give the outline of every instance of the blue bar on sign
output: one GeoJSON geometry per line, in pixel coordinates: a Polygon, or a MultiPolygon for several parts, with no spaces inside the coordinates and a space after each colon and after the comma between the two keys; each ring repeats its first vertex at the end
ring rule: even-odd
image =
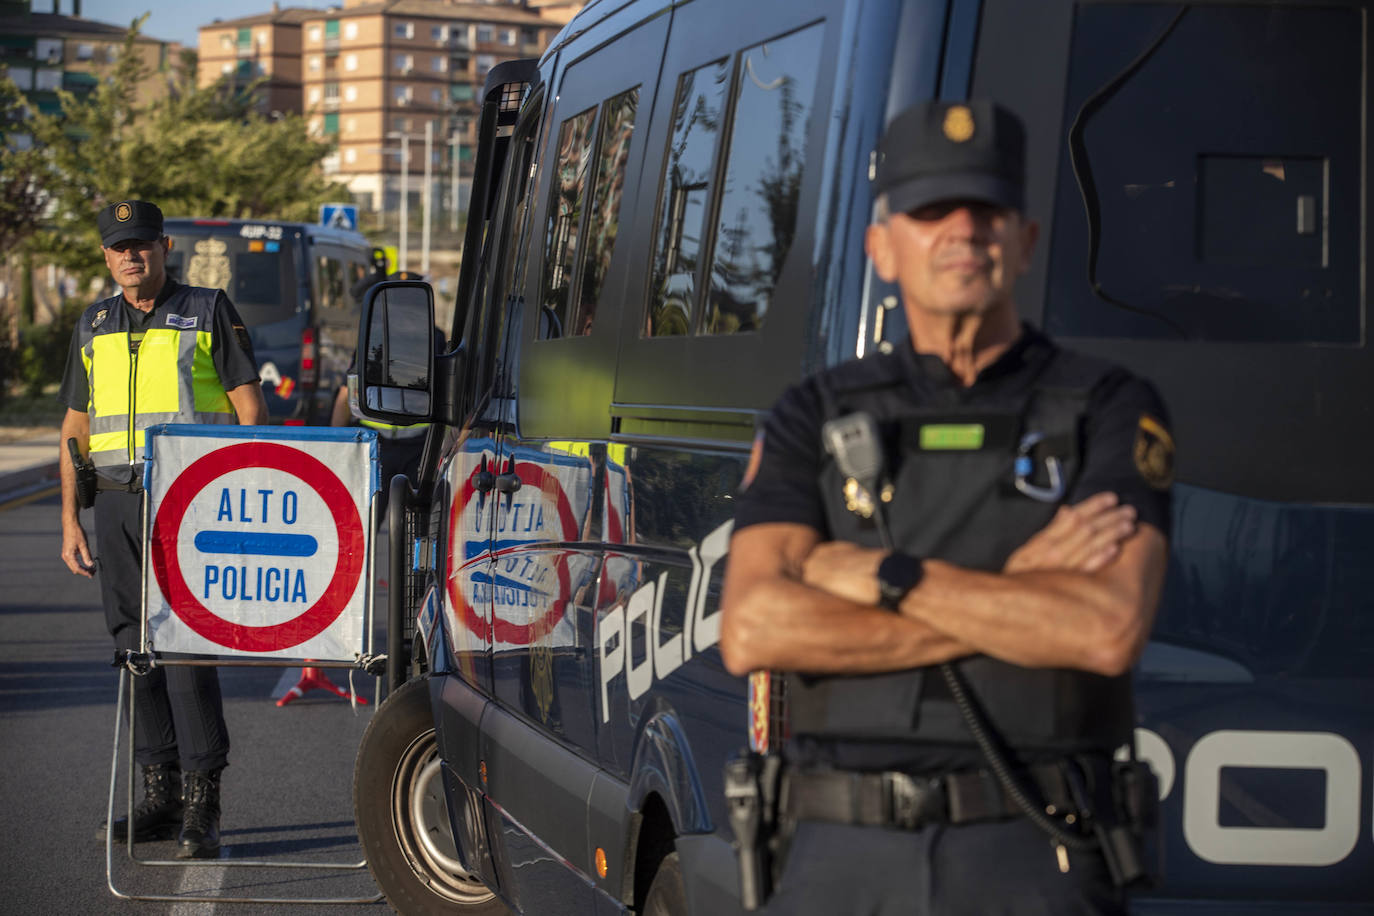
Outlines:
{"type": "Polygon", "coordinates": [[[299,557],[314,556],[319,546],[314,536],[298,534],[281,534],[258,532],[204,531],[198,533],[193,541],[196,549],[203,553],[299,557]]]}

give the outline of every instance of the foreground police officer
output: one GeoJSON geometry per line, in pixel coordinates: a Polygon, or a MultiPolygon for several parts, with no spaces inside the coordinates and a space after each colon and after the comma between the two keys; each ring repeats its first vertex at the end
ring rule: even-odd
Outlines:
{"type": "MultiPolygon", "coordinates": [[[[141,606],[143,429],[162,422],[264,424],[268,417],[249,337],[234,307],[222,291],[180,285],[166,276],[165,261],[172,242],[163,233],[163,213],[152,203],[128,199],[103,208],[97,218],[106,264],[122,293],[91,305],[81,316],[74,331],[59,398],[68,408],[61,428],[62,557],[73,573],[89,577],[98,569],[107,624],[118,650],[139,650],[141,606]],[[98,493],[94,505],[97,551],[92,552],[79,518],[78,471],[66,444],[70,438],[94,468],[98,493]]],[[[168,838],[179,830],[179,858],[205,858],[219,855],[220,772],[226,765],[229,746],[217,673],[213,667],[161,666],[136,679],[133,695],[136,703],[135,758],[141,768],[145,795],[134,813],[134,839],[168,838]]],[[[113,825],[117,840],[127,836],[128,824],[123,817],[113,825]]]]}
{"type": "Polygon", "coordinates": [[[1014,115],[989,102],[922,104],[895,117],[879,145],[874,176],[878,215],[865,244],[878,276],[898,286],[911,336],[891,353],[848,363],[806,380],[781,397],[756,444],[756,473],[739,502],[723,596],[721,652],[730,671],[785,670],[790,729],[778,822],[790,846],[769,913],[1122,913],[1120,884],[1140,870],[1135,851],[1108,859],[1096,837],[1120,838],[1122,788],[1111,755],[1131,742],[1134,720],[1128,671],[1147,640],[1165,569],[1172,445],[1162,404],[1151,386],[1118,368],[1066,351],[1018,319],[1012,285],[1027,268],[1039,229],[1024,216],[1024,130],[1014,115]],[[1020,804],[970,730],[969,715],[984,725],[1026,804],[1020,804]]]}

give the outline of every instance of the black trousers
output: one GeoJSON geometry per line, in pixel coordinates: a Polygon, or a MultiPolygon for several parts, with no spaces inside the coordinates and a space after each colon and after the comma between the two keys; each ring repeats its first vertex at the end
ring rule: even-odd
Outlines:
{"type": "Polygon", "coordinates": [[[798,824],[779,885],[764,912],[773,916],[977,916],[1126,916],[1124,897],[1113,885],[1101,854],[1069,852],[1069,872],[1062,873],[1049,838],[1023,817],[1011,820],[931,827],[910,831],[810,822],[798,824]]]}
{"type": "MultiPolygon", "coordinates": [[[[155,668],[146,675],[131,678],[135,711],[134,757],[139,765],[178,763],[184,771],[216,769],[226,766],[229,744],[217,669],[174,665],[155,668]]],[[[108,628],[118,649],[139,650],[141,604],[142,494],[102,490],[95,502],[96,551],[103,604],[108,628]]]]}

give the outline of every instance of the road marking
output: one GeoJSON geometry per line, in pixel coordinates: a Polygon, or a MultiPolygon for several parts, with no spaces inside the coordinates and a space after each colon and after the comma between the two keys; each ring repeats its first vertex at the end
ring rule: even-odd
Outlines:
{"type": "MultiPolygon", "coordinates": [[[[228,867],[220,866],[202,867],[196,866],[184,867],[175,894],[180,895],[196,894],[208,897],[211,888],[222,890],[229,871],[228,867]]],[[[169,916],[211,916],[215,911],[216,903],[200,901],[189,901],[172,904],[168,911],[169,916]]],[[[232,846],[221,846],[221,858],[232,858],[232,846]]]]}
{"type": "Polygon", "coordinates": [[[21,488],[18,495],[11,499],[0,499],[0,511],[17,508],[32,502],[61,493],[60,483],[49,484],[45,483],[40,485],[38,489],[28,493],[21,488]]]}

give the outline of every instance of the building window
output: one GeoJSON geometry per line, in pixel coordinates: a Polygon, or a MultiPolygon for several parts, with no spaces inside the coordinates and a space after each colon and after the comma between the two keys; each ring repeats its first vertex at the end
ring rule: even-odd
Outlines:
{"type": "Polygon", "coordinates": [[[20,90],[27,91],[33,89],[33,70],[26,68],[22,68],[11,67],[7,73],[8,76],[20,90]]]}
{"type": "Polygon", "coordinates": [[[412,89],[409,85],[398,85],[394,87],[394,99],[397,104],[408,104],[411,100],[413,96],[412,89]]]}
{"type": "Polygon", "coordinates": [[[476,40],[480,43],[489,43],[493,41],[494,33],[493,27],[489,25],[478,25],[476,29],[476,40]]]}
{"type": "Polygon", "coordinates": [[[56,62],[62,60],[62,41],[58,39],[51,39],[39,38],[35,46],[35,56],[40,61],[56,62]]]}
{"type": "Polygon", "coordinates": [[[440,56],[432,58],[431,62],[433,71],[440,73],[445,73],[448,69],[448,62],[447,58],[440,56]]]}
{"type": "Polygon", "coordinates": [[[113,63],[117,61],[121,52],[121,46],[112,44],[105,47],[105,52],[106,58],[108,62],[113,63]]]}
{"type": "Polygon", "coordinates": [[[514,46],[517,42],[517,32],[513,29],[503,29],[500,33],[500,42],[505,45],[514,46]]]}
{"type": "Polygon", "coordinates": [[[451,101],[461,103],[474,101],[475,95],[474,87],[470,84],[466,83],[455,84],[450,86],[450,97],[451,101]]]}
{"type": "Polygon", "coordinates": [[[322,66],[322,58],[318,56],[311,56],[309,63],[309,69],[312,71],[319,71],[322,66]]]}
{"type": "Polygon", "coordinates": [[[413,56],[409,54],[396,54],[394,57],[394,67],[398,72],[407,73],[413,69],[413,56]]]}
{"type": "Polygon", "coordinates": [[[393,34],[395,38],[402,39],[411,39],[414,35],[414,25],[410,22],[397,22],[394,26],[393,34]]]}
{"type": "Polygon", "coordinates": [[[345,63],[344,61],[345,70],[352,71],[356,71],[358,68],[358,59],[356,55],[349,55],[345,56],[345,63]]]}
{"type": "Polygon", "coordinates": [[[326,102],[337,102],[339,98],[339,84],[335,82],[327,82],[324,87],[324,95],[326,102]]]}
{"type": "Polygon", "coordinates": [[[234,64],[230,62],[226,62],[221,65],[221,72],[226,75],[232,73],[234,69],[234,64]]]}
{"type": "Polygon", "coordinates": [[[351,164],[355,163],[357,159],[357,151],[353,148],[349,148],[344,151],[343,157],[345,162],[351,164]]]}
{"type": "Polygon", "coordinates": [[[259,48],[264,48],[267,46],[269,38],[269,33],[265,30],[257,32],[256,37],[256,42],[259,48]]]}
{"type": "Polygon", "coordinates": [[[251,49],[252,39],[252,30],[248,28],[241,28],[237,30],[237,43],[239,50],[244,51],[251,49]]]}
{"type": "Polygon", "coordinates": [[[35,90],[56,90],[62,87],[62,71],[58,70],[44,69],[35,70],[34,87],[35,90]]]}
{"type": "Polygon", "coordinates": [[[320,26],[316,25],[309,28],[308,33],[308,40],[313,43],[319,43],[322,39],[322,30],[320,26]]]}
{"type": "Polygon", "coordinates": [[[409,131],[410,127],[410,119],[405,117],[395,117],[392,123],[392,130],[396,132],[405,133],[409,131]]]}
{"type": "Polygon", "coordinates": [[[85,61],[92,60],[94,56],[94,46],[88,43],[82,43],[77,45],[76,55],[76,59],[80,61],[85,61]]]}
{"type": "Polygon", "coordinates": [[[447,42],[449,35],[449,31],[448,26],[444,25],[431,26],[431,36],[432,40],[440,42],[447,42]]]}
{"type": "Polygon", "coordinates": [[[351,103],[356,101],[358,96],[357,87],[353,85],[350,85],[344,88],[344,100],[351,103]]]}
{"type": "Polygon", "coordinates": [[[438,105],[442,104],[443,98],[443,90],[439,88],[433,88],[431,91],[431,104],[438,105]]]}
{"type": "Polygon", "coordinates": [[[476,58],[476,77],[479,82],[484,82],[488,73],[496,65],[496,58],[492,55],[478,55],[476,58]]]}
{"type": "Polygon", "coordinates": [[[332,39],[337,40],[339,36],[339,20],[326,20],[324,27],[324,38],[328,40],[332,39]]]}
{"type": "Polygon", "coordinates": [[[356,39],[358,35],[358,22],[351,21],[344,24],[344,38],[350,40],[356,39]]]}
{"type": "Polygon", "coordinates": [[[323,124],[324,133],[337,135],[339,131],[339,114],[336,112],[329,112],[324,115],[323,124]]]}
{"type": "MultiPolygon", "coordinates": [[[[319,87],[313,87],[309,90],[308,99],[311,104],[319,103],[321,97],[321,91],[319,87]]],[[[230,66],[226,64],[225,67],[230,66]]]]}
{"type": "Polygon", "coordinates": [[[232,34],[225,33],[221,35],[220,44],[222,50],[232,50],[234,46],[234,39],[232,34]]]}
{"type": "Polygon", "coordinates": [[[471,57],[464,55],[453,57],[453,70],[456,72],[467,72],[471,65],[471,57]]]}

